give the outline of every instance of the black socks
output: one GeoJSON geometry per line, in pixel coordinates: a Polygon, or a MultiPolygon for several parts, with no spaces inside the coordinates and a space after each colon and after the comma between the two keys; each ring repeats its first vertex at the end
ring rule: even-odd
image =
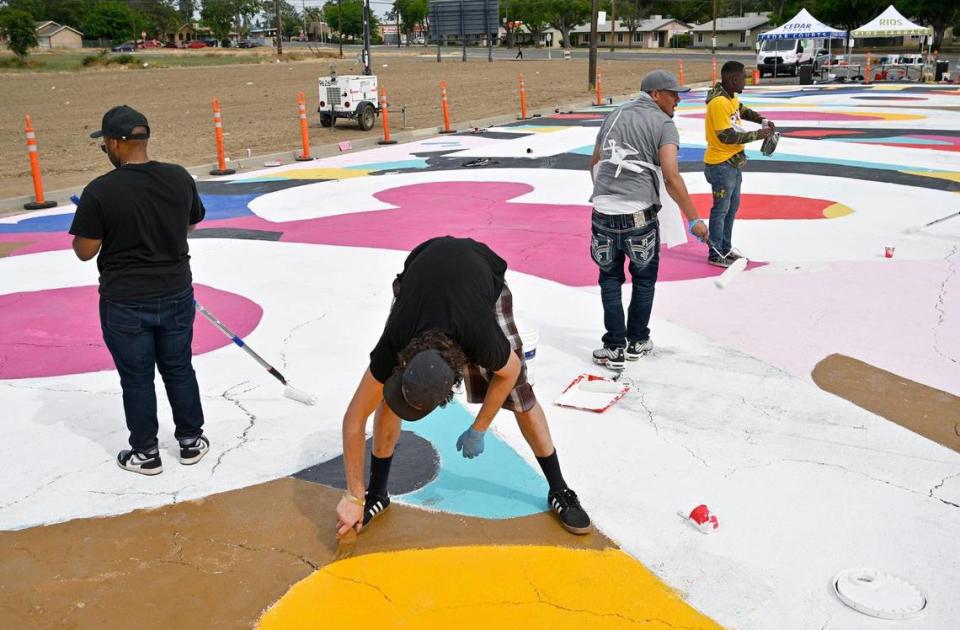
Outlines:
{"type": "Polygon", "coordinates": [[[380,496],[388,496],[387,487],[388,479],[393,456],[382,458],[377,457],[371,453],[371,461],[369,482],[367,488],[367,492],[373,495],[380,496]]]}
{"type": "Polygon", "coordinates": [[[555,449],[550,456],[536,458],[548,482],[551,492],[568,488],[561,471],[556,451],[555,449]]]}

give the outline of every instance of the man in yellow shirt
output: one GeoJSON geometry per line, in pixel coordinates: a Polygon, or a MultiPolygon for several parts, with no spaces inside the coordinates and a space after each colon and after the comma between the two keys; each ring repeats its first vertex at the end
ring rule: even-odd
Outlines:
{"type": "Polygon", "coordinates": [[[714,266],[727,267],[740,256],[734,252],[731,241],[734,219],[739,206],[742,177],[741,170],[747,159],[744,149],[746,143],[764,139],[774,134],[776,126],[756,112],[743,106],[736,95],[743,92],[745,84],[745,71],[743,63],[729,60],[721,67],[721,81],[708,92],[706,97],[707,109],[705,124],[707,146],[704,173],[712,188],[713,200],[709,222],[709,245],[708,262],[714,266]],[[763,125],[760,130],[745,131],[741,125],[742,119],[763,125]]]}

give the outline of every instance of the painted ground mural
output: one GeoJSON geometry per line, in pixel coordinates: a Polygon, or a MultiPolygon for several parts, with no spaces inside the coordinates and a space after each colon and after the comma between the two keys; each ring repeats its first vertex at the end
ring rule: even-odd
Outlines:
{"type": "MultiPolygon", "coordinates": [[[[878,628],[887,625],[843,606],[830,590],[831,579],[846,568],[873,567],[906,577],[927,594],[927,609],[896,628],[953,628],[960,613],[955,584],[960,576],[960,219],[916,229],[960,209],[960,89],[877,85],[748,89],[743,101],[777,122],[783,136],[774,157],[751,150],[734,242],[753,264],[725,290],[715,288],[704,245],[694,242],[663,250],[651,331],[656,350],[624,373],[632,391],[602,415],[553,406],[552,402],[579,373],[603,373],[589,358],[602,333],[602,313],[589,246],[589,157],[606,108],[578,111],[199,182],[208,215],[189,241],[198,300],[319,403],[311,408],[283,398],[280,385],[199,317],[193,349],[213,452],[196,467],[169,466],[155,479],[122,473],[112,461],[126,441],[118,378],[99,333],[96,266],[76,261],[67,234],[73,207],[0,219],[0,452],[0,607],[5,627],[100,627],[128,620],[150,627],[291,628],[352,626],[426,628],[878,628]],[[481,239],[504,257],[521,325],[540,334],[530,366],[569,480],[595,521],[596,532],[582,538],[567,535],[547,510],[545,483],[513,419],[500,414],[482,457],[463,460],[454,444],[477,410],[462,397],[418,423],[405,423],[390,484],[394,505],[361,534],[352,555],[340,559],[334,538],[335,506],[344,485],[340,445],[340,420],[389,310],[392,280],[412,246],[442,233],[481,239]],[[707,503],[721,522],[715,534],[703,536],[677,516],[707,503]]],[[[703,91],[688,94],[675,115],[681,136],[681,169],[702,217],[709,215],[710,189],[703,176],[703,91]]],[[[173,462],[176,446],[168,408],[161,404],[161,452],[173,462]]]]}

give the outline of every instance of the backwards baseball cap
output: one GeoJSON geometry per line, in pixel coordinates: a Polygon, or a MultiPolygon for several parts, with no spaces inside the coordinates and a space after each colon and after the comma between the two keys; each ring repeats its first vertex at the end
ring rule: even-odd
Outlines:
{"type": "Polygon", "coordinates": [[[397,370],[386,380],[383,391],[385,401],[392,411],[404,420],[413,421],[421,419],[446,400],[456,381],[455,373],[445,361],[439,352],[433,348],[417,353],[402,370],[397,370]]]}
{"type": "Polygon", "coordinates": [[[671,91],[681,93],[689,92],[691,88],[687,86],[682,86],[677,80],[671,72],[662,69],[652,71],[645,75],[641,82],[640,90],[643,92],[650,92],[656,90],[660,90],[671,91]]]}
{"type": "Polygon", "coordinates": [[[149,126],[145,115],[126,105],[120,105],[112,108],[104,114],[100,129],[90,134],[90,138],[108,137],[123,140],[141,140],[148,139],[150,135],[149,126]],[[147,129],[146,133],[134,133],[133,130],[138,127],[143,127],[147,129]]]}

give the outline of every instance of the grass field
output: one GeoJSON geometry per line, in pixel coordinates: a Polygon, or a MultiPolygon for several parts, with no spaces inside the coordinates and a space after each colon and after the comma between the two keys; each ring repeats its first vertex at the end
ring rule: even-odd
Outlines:
{"type": "MultiPolygon", "coordinates": [[[[165,68],[243,65],[274,62],[275,57],[271,48],[248,50],[227,50],[213,49],[179,50],[153,49],[128,53],[113,53],[106,49],[89,48],[80,50],[46,51],[32,52],[22,65],[10,51],[0,51],[0,73],[53,72],[69,72],[109,67],[165,68]]],[[[321,51],[316,55],[305,50],[284,54],[284,61],[298,61],[310,58],[323,58],[334,55],[332,51],[321,51]]]]}

